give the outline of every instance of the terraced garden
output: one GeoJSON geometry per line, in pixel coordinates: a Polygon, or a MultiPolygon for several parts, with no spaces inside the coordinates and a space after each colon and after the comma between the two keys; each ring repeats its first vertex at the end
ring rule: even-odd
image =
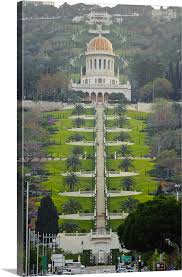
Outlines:
{"type": "MultiPolygon", "coordinates": [[[[42,167],[47,173],[47,178],[40,183],[42,189],[48,190],[52,190],[52,199],[54,203],[57,208],[59,214],[63,214],[63,205],[71,199],[73,199],[79,202],[81,206],[79,212],[88,214],[89,213],[93,213],[94,209],[94,199],[90,197],[73,197],[69,196],[59,195],[59,193],[64,192],[70,192],[71,190],[69,186],[65,184],[65,176],[62,176],[61,173],[68,173],[72,171],[67,168],[66,160],[71,155],[75,145],[66,144],[71,140],[69,138],[74,134],[79,133],[78,132],[67,130],[74,127],[74,119],[70,118],[72,115],[73,109],[68,110],[59,111],[51,112],[47,112],[43,114],[44,118],[51,118],[55,119],[55,122],[52,126],[57,130],[50,136],[50,141],[54,142],[52,145],[45,148],[45,152],[52,156],[52,160],[42,162],[42,167]]],[[[78,171],[95,171],[95,162],[93,156],[95,153],[95,145],[92,146],[80,146],[82,149],[84,158],[80,158],[80,165],[78,171]]],[[[78,181],[74,188],[74,191],[94,191],[94,179],[89,177],[80,177],[78,181]]],[[[78,231],[83,232],[83,230],[88,233],[93,225],[93,220],[71,220],[71,221],[79,225],[78,231]]],[[[84,142],[91,141],[95,141],[95,135],[94,131],[92,132],[79,132],[84,138],[84,142]]],[[[94,127],[96,122],[92,119],[89,119],[85,121],[84,127],[94,127]]],[[[85,115],[93,115],[95,109],[89,108],[84,111],[85,115]]],[[[59,223],[70,223],[70,221],[65,219],[59,219],[59,223]]],[[[36,206],[39,206],[39,198],[37,198],[36,206]]]]}
{"type": "MultiPolygon", "coordinates": [[[[141,192],[141,194],[132,196],[132,198],[136,199],[140,202],[144,202],[154,198],[150,193],[155,191],[157,187],[157,183],[156,179],[152,175],[152,170],[155,165],[155,160],[148,157],[150,149],[147,143],[148,138],[147,133],[147,113],[127,110],[125,116],[128,117],[126,124],[122,127],[128,129],[132,129],[126,133],[131,137],[127,140],[135,144],[128,147],[130,150],[130,156],[132,165],[133,166],[126,171],[138,173],[138,175],[132,177],[134,184],[132,190],[136,191],[141,192]]],[[[118,145],[119,146],[107,146],[107,171],[124,171],[120,166],[124,157],[121,157],[120,148],[122,147],[118,145]]],[[[118,197],[108,198],[108,211],[111,213],[119,213],[124,210],[123,207],[123,202],[128,199],[128,196],[122,196],[118,197]]],[[[107,180],[107,186],[108,190],[115,191],[119,191],[123,190],[123,181],[125,177],[108,177],[107,180]]],[[[106,113],[108,117],[107,124],[108,128],[117,127],[117,122],[115,119],[111,120],[108,118],[115,113],[113,109],[107,109],[106,113]]],[[[120,132],[107,132],[106,137],[106,141],[114,141],[118,136],[120,132]]],[[[122,220],[109,220],[109,226],[115,229],[118,227],[122,220]]]]}

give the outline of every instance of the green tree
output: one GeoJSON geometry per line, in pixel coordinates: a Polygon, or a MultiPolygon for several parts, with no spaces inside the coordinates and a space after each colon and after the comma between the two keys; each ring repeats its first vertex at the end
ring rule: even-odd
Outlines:
{"type": "Polygon", "coordinates": [[[74,191],[76,185],[78,185],[79,181],[79,179],[77,175],[74,173],[73,172],[69,173],[65,178],[64,181],[64,185],[69,187],[71,191],[74,191]]]}
{"type": "Polygon", "coordinates": [[[60,232],[63,232],[64,231],[68,233],[73,233],[79,230],[79,225],[75,223],[71,222],[67,222],[60,224],[59,227],[60,232]]]}
{"type": "Polygon", "coordinates": [[[131,153],[131,149],[127,146],[129,145],[124,144],[122,145],[121,146],[119,150],[119,155],[120,153],[122,157],[125,157],[130,155],[131,153]]]}
{"type": "Polygon", "coordinates": [[[83,147],[79,146],[74,146],[72,150],[72,155],[79,155],[77,156],[82,155],[83,155],[84,149],[83,151],[83,147]]]}
{"type": "Polygon", "coordinates": [[[132,90],[133,88],[137,98],[139,98],[138,92],[140,88],[144,86],[144,85],[158,77],[163,77],[164,75],[164,63],[161,56],[155,53],[151,52],[151,53],[147,52],[147,53],[142,52],[141,54],[136,54],[132,59],[129,65],[128,74],[129,72],[129,79],[132,86],[132,90]]]}
{"type": "Polygon", "coordinates": [[[125,127],[123,126],[126,125],[127,121],[127,120],[125,116],[119,116],[115,121],[115,125],[121,128],[125,127]]]}
{"type": "Polygon", "coordinates": [[[167,196],[159,196],[151,200],[144,203],[138,204],[136,210],[131,213],[120,226],[118,229],[118,234],[120,242],[124,242],[127,249],[139,251],[149,251],[157,249],[163,250],[167,246],[163,241],[167,238],[176,243],[180,246],[181,244],[181,203],[176,201],[175,197],[167,196]]]}
{"type": "Polygon", "coordinates": [[[128,196],[128,198],[122,202],[121,203],[121,208],[128,212],[129,213],[130,213],[135,210],[137,206],[139,202],[139,201],[131,196],[128,196]]]}
{"type": "Polygon", "coordinates": [[[71,199],[69,200],[63,204],[62,208],[62,212],[66,214],[73,214],[79,212],[82,208],[82,207],[79,201],[75,199],[71,199]]]}
{"type": "Polygon", "coordinates": [[[59,218],[57,210],[50,196],[46,196],[41,199],[41,201],[40,205],[38,209],[37,219],[35,225],[36,223],[35,231],[40,233],[42,235],[43,233],[52,234],[57,234],[59,230],[58,225],[58,220],[59,218]]]}
{"type": "Polygon", "coordinates": [[[68,169],[69,169],[73,171],[75,171],[79,169],[81,163],[79,157],[72,154],[73,155],[70,155],[66,161],[67,170],[68,169]]]}
{"type": "Polygon", "coordinates": [[[83,106],[81,104],[77,104],[76,106],[75,104],[75,107],[72,113],[74,115],[79,115],[77,116],[83,115],[85,111],[83,106]]]}
{"type": "Polygon", "coordinates": [[[119,135],[118,135],[113,139],[120,141],[129,141],[131,139],[130,135],[126,132],[120,132],[119,135]]]}
{"type": "Polygon", "coordinates": [[[126,158],[125,157],[119,165],[119,168],[122,169],[124,169],[125,172],[128,172],[130,168],[133,168],[133,165],[131,159],[126,158]]]}
{"type": "Polygon", "coordinates": [[[69,137],[69,141],[80,141],[84,140],[85,137],[82,135],[78,133],[76,133],[74,134],[69,137]]]}
{"type": "Polygon", "coordinates": [[[169,99],[171,96],[173,92],[173,88],[171,82],[164,78],[156,78],[155,80],[144,85],[140,90],[140,100],[146,102],[152,102],[154,97],[154,99],[159,98],[164,98],[169,99]]]}
{"type": "Polygon", "coordinates": [[[85,120],[82,118],[76,118],[73,123],[75,127],[79,128],[85,125],[85,120]]]}
{"type": "Polygon", "coordinates": [[[133,188],[135,184],[135,182],[133,178],[129,177],[125,177],[121,180],[121,184],[124,190],[129,191],[131,191],[133,188]]]}
{"type": "Polygon", "coordinates": [[[121,116],[125,114],[126,110],[126,104],[123,102],[124,103],[120,102],[119,105],[118,103],[114,109],[114,113],[118,116],[121,116]]]}

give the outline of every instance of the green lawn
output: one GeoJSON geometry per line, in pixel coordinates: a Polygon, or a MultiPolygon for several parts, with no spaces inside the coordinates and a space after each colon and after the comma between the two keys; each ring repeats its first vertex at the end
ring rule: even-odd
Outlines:
{"type": "Polygon", "coordinates": [[[91,221],[85,220],[67,220],[59,219],[59,224],[66,223],[71,223],[69,222],[75,223],[79,225],[79,232],[90,232],[90,229],[94,229],[94,221],[90,220],[91,221]]]}
{"type": "MultiPolygon", "coordinates": [[[[148,138],[147,137],[146,127],[148,126],[146,121],[148,114],[143,112],[127,111],[126,115],[132,118],[127,121],[127,127],[132,131],[128,132],[131,138],[132,139],[128,140],[134,143],[134,145],[128,147],[131,149],[131,155],[135,157],[144,156],[149,154],[149,147],[146,143],[148,138]]],[[[131,178],[135,180],[134,190],[143,192],[141,194],[133,197],[142,202],[148,201],[154,197],[147,194],[156,190],[158,183],[155,178],[150,175],[150,171],[155,167],[155,160],[138,160],[132,160],[133,167],[128,171],[134,171],[140,174],[131,178]]],[[[128,197],[116,197],[114,198],[109,198],[108,205],[108,210],[111,212],[121,212],[121,203],[128,197]]],[[[124,177],[118,178],[107,178],[107,184],[108,190],[119,190],[123,189],[122,185],[122,181],[124,177]]],[[[119,164],[123,161],[121,160],[107,159],[107,170],[119,170],[119,164]]],[[[114,154],[115,150],[118,153],[121,146],[110,146],[106,148],[106,153],[108,153],[109,157],[114,154]]],[[[114,140],[119,133],[107,133],[107,140],[114,140]]],[[[109,114],[113,114],[113,109],[108,109],[107,112],[109,114]]],[[[111,225],[114,226],[114,221],[111,225]]],[[[111,120],[108,122],[112,122],[111,120]]]]}
{"type": "MultiPolygon", "coordinates": [[[[66,110],[62,111],[59,111],[44,113],[44,117],[50,116],[57,119],[54,125],[59,130],[50,136],[50,140],[54,142],[54,144],[45,148],[45,151],[50,154],[54,157],[68,157],[71,153],[74,146],[65,144],[69,141],[69,137],[76,132],[66,130],[73,127],[73,121],[75,120],[69,118],[72,114],[72,110],[66,110]]],[[[61,172],[67,172],[66,161],[62,160],[55,161],[53,160],[42,163],[42,167],[50,174],[45,181],[41,181],[41,188],[48,190],[52,190],[52,199],[60,215],[62,212],[62,207],[64,203],[68,201],[72,197],[58,195],[61,192],[70,191],[69,187],[64,185],[64,181],[65,177],[61,175],[61,172]]],[[[74,197],[74,199],[78,200],[82,206],[81,212],[87,212],[92,213],[94,210],[94,198],[88,198],[74,197]]],[[[94,180],[91,178],[79,178],[79,184],[75,187],[75,191],[81,190],[83,191],[94,190],[94,180]]],[[[85,160],[82,159],[80,169],[90,171],[94,170],[95,164],[93,159],[89,159],[85,160]]],[[[92,221],[77,221],[80,227],[80,231],[89,231],[93,223],[92,221]]],[[[81,134],[84,136],[85,141],[93,141],[95,138],[95,134],[82,132],[81,134]]],[[[85,146],[87,147],[82,147],[84,152],[86,151],[88,155],[93,155],[95,149],[91,146],[85,146]]],[[[94,120],[87,120],[85,127],[91,127],[95,125],[94,120]]],[[[94,113],[94,108],[90,108],[85,110],[85,114],[90,115],[94,113]]],[[[37,200],[36,205],[38,207],[40,203],[40,196],[37,200]]]]}

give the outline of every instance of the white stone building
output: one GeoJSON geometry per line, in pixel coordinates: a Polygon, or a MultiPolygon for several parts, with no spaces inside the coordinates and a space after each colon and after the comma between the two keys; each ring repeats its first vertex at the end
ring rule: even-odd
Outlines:
{"type": "Polygon", "coordinates": [[[112,24],[112,16],[106,12],[101,13],[99,12],[91,12],[87,15],[87,19],[86,23],[90,25],[99,24],[103,24],[108,26],[112,24]]]}
{"type": "Polygon", "coordinates": [[[87,45],[87,50],[85,54],[86,58],[86,71],[84,75],[81,67],[81,79],[80,83],[74,83],[71,79],[71,88],[76,91],[82,91],[86,93],[86,100],[90,100],[93,102],[100,102],[107,101],[109,97],[109,94],[114,93],[123,93],[128,100],[131,101],[131,87],[129,81],[125,84],[121,84],[119,78],[119,68],[117,69],[117,73],[115,73],[115,54],[113,50],[112,43],[106,38],[100,35],[93,38],[87,45]]]}

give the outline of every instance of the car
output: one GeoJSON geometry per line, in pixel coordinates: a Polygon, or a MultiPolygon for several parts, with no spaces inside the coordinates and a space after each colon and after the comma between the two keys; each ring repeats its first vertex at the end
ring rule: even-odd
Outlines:
{"type": "Polygon", "coordinates": [[[132,268],[128,268],[127,267],[126,272],[134,272],[134,269],[132,268]]]}
{"type": "Polygon", "coordinates": [[[117,269],[117,273],[123,273],[127,272],[126,268],[124,267],[120,267],[117,269]]]}
{"type": "Polygon", "coordinates": [[[62,275],[71,275],[71,272],[66,270],[63,270],[62,273],[62,275]]]}

